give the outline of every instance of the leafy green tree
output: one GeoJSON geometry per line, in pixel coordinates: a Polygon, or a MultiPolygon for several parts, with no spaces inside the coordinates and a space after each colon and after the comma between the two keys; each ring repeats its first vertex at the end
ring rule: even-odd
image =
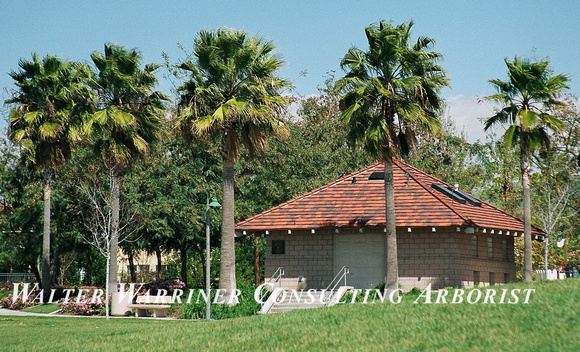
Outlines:
{"type": "MultiPolygon", "coordinates": [[[[236,208],[236,221],[240,221],[317,188],[338,178],[370,164],[373,160],[362,148],[350,148],[346,140],[346,132],[339,120],[338,97],[328,90],[323,88],[321,95],[309,97],[300,101],[297,113],[299,118],[287,121],[291,137],[276,136],[271,139],[267,151],[260,157],[250,162],[248,153],[242,152],[240,165],[237,169],[236,208]]],[[[253,234],[254,238],[241,238],[237,243],[237,273],[239,281],[259,283],[263,277],[265,238],[260,234],[253,234]]]]}
{"type": "Polygon", "coordinates": [[[223,28],[216,31],[201,31],[194,41],[193,59],[182,63],[179,67],[189,74],[188,80],[177,90],[181,95],[179,99],[180,112],[177,126],[188,136],[210,135],[221,144],[221,153],[223,164],[223,200],[220,279],[220,289],[232,290],[236,288],[234,230],[234,163],[243,144],[252,156],[266,145],[268,134],[283,131],[286,123],[279,118],[288,100],[280,94],[290,84],[276,75],[282,65],[282,60],[274,54],[275,46],[270,42],[258,37],[251,36],[244,32],[223,28]]]}
{"type": "Polygon", "coordinates": [[[219,187],[219,154],[216,148],[208,149],[203,142],[186,145],[175,136],[170,125],[171,121],[162,124],[162,138],[155,148],[150,158],[137,164],[130,175],[126,177],[125,183],[129,207],[136,211],[138,219],[136,232],[139,239],[136,243],[126,242],[126,246],[130,246],[154,252],[158,248],[179,253],[181,280],[188,284],[188,269],[189,257],[192,251],[205,248],[204,218],[207,186],[219,187]]]}
{"type": "Polygon", "coordinates": [[[267,153],[250,163],[248,153],[242,153],[241,158],[243,167],[239,167],[238,176],[239,185],[236,195],[240,200],[236,205],[236,220],[240,221],[328,183],[338,178],[370,164],[374,160],[361,148],[350,148],[346,140],[346,131],[340,123],[337,97],[323,92],[324,94],[307,98],[300,102],[298,113],[299,119],[287,121],[290,137],[278,136],[271,139],[267,153]]]}
{"type": "Polygon", "coordinates": [[[522,213],[517,195],[521,193],[521,181],[512,171],[518,168],[519,160],[519,153],[517,149],[509,148],[501,141],[495,140],[495,135],[491,135],[486,143],[482,144],[478,143],[474,144],[475,162],[480,166],[483,173],[479,180],[480,184],[479,189],[476,193],[481,198],[516,216],[522,217],[522,213]]]}
{"type": "Polygon", "coordinates": [[[150,150],[151,143],[157,140],[160,119],[165,109],[164,103],[169,99],[164,94],[154,90],[158,80],[154,73],[160,66],[155,64],[141,66],[143,59],[141,54],[135,49],[128,50],[121,46],[109,43],[104,45],[104,53],[92,52],[91,57],[97,71],[89,83],[98,95],[96,110],[86,121],[85,128],[92,141],[95,153],[101,156],[109,172],[112,214],[111,235],[109,286],[116,290],[117,284],[117,257],[119,233],[119,221],[121,182],[121,173],[131,165],[134,160],[143,156],[150,150]]]}
{"type": "Polygon", "coordinates": [[[340,106],[342,111],[342,118],[347,126],[349,140],[353,142],[362,142],[366,150],[383,161],[385,165],[386,251],[387,261],[386,289],[393,290],[398,288],[398,268],[392,160],[413,149],[416,141],[414,127],[421,126],[429,131],[435,131],[441,128],[436,115],[441,109],[442,100],[439,95],[440,90],[448,84],[445,72],[438,64],[441,54],[430,50],[434,43],[433,38],[421,37],[413,44],[411,38],[412,20],[397,26],[383,21],[377,24],[372,24],[365,29],[369,49],[365,51],[352,47],[341,61],[341,66],[347,74],[337,82],[335,89],[341,96],[340,106]]]}
{"type": "MultiPolygon", "coordinates": [[[[97,250],[84,240],[89,237],[89,225],[92,214],[91,209],[82,190],[88,184],[96,184],[100,188],[108,185],[103,165],[99,158],[95,158],[89,145],[78,145],[65,166],[57,170],[56,176],[59,180],[54,189],[54,209],[55,213],[54,222],[56,232],[53,251],[56,273],[62,264],[60,257],[71,257],[70,251],[74,253],[74,262],[60,279],[70,283],[79,282],[78,269],[84,269],[85,273],[83,282],[92,284],[97,272],[95,264],[107,262],[101,258],[97,250]]],[[[104,282],[105,276],[97,278],[99,283],[104,282]]]]}
{"type": "Polygon", "coordinates": [[[549,67],[549,60],[532,61],[515,57],[513,61],[505,59],[508,70],[508,82],[497,79],[489,81],[496,89],[498,93],[485,98],[497,102],[503,106],[491,117],[486,120],[484,127],[486,131],[491,127],[497,125],[508,125],[503,137],[507,147],[520,146],[520,163],[523,191],[524,227],[524,281],[532,281],[532,256],[530,184],[529,180],[530,170],[530,158],[533,152],[543,147],[548,149],[550,141],[549,130],[560,130],[563,126],[563,122],[555,116],[554,112],[565,108],[565,103],[558,100],[562,92],[567,86],[568,78],[562,74],[552,75],[552,71],[549,67]]]}
{"type": "Polygon", "coordinates": [[[565,153],[556,151],[554,147],[550,152],[533,159],[540,172],[530,175],[530,182],[533,188],[531,194],[532,199],[533,219],[541,224],[547,235],[544,245],[544,254],[543,261],[545,270],[549,270],[549,244],[554,241],[555,234],[566,240],[564,257],[566,261],[569,238],[574,229],[570,221],[578,212],[574,205],[580,183],[580,179],[574,172],[574,168],[570,167],[569,158],[565,153]]]}
{"type": "Polygon", "coordinates": [[[37,282],[41,282],[41,277],[36,263],[42,252],[41,223],[37,220],[42,217],[42,200],[40,196],[42,188],[33,169],[29,165],[20,161],[20,154],[17,146],[8,139],[2,138],[0,142],[0,271],[6,272],[31,270],[35,275],[37,282]]]}
{"type": "Polygon", "coordinates": [[[482,188],[482,183],[488,180],[483,177],[485,173],[485,169],[481,167],[481,162],[477,160],[482,148],[478,143],[471,144],[467,142],[463,133],[458,134],[452,119],[448,118],[441,119],[442,129],[439,133],[430,133],[427,131],[420,133],[424,136],[418,141],[416,151],[408,160],[410,164],[440,179],[452,184],[456,184],[462,189],[473,194],[478,193],[482,188]]]}
{"type": "Polygon", "coordinates": [[[19,63],[20,68],[19,72],[13,71],[9,74],[14,80],[17,87],[12,97],[5,102],[13,106],[10,118],[9,137],[23,147],[23,156],[30,162],[34,164],[43,175],[44,193],[42,283],[43,289],[48,289],[51,283],[50,270],[51,196],[54,169],[63,165],[70,156],[72,143],[81,139],[80,124],[82,115],[90,105],[92,95],[84,83],[88,68],[82,65],[66,62],[54,56],[48,55],[42,60],[34,53],[31,62],[23,59],[19,63]]]}

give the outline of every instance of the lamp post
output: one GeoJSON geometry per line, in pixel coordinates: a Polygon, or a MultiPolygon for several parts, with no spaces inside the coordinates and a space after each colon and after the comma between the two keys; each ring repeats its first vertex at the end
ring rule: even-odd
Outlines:
{"type": "Polygon", "coordinates": [[[214,196],[210,202],[209,194],[206,194],[206,220],[205,218],[206,226],[206,316],[206,320],[211,320],[211,309],[210,286],[210,250],[211,252],[210,243],[210,207],[221,207],[221,205],[214,196]]]}

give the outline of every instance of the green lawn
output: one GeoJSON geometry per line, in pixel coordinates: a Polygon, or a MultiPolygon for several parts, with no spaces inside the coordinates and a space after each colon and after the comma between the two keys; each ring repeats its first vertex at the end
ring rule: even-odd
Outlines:
{"type": "Polygon", "coordinates": [[[327,308],[209,322],[142,319],[123,319],[81,318],[0,316],[1,345],[11,350],[192,350],[403,350],[422,351],[426,350],[537,351],[580,351],[580,278],[559,281],[510,284],[500,288],[536,288],[529,304],[501,305],[468,304],[444,305],[413,304],[410,298],[397,305],[389,303],[344,305],[327,308]]]}
{"type": "Polygon", "coordinates": [[[23,311],[27,312],[38,313],[52,313],[58,310],[59,310],[59,308],[57,304],[43,304],[45,305],[40,305],[24,309],[23,311]]]}

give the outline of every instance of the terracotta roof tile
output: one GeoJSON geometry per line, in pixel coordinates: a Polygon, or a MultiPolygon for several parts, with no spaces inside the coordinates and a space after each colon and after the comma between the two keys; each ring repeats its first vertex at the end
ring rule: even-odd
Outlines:
{"type": "MultiPolygon", "coordinates": [[[[237,231],[254,231],[335,228],[378,227],[385,227],[384,180],[369,180],[370,174],[384,171],[383,163],[377,163],[334,181],[324,186],[263,212],[236,225],[237,231]]],[[[433,183],[448,187],[448,184],[420,170],[400,161],[395,161],[393,167],[395,194],[396,226],[401,227],[435,227],[468,226],[498,230],[523,232],[523,221],[483,201],[479,205],[459,202],[433,188],[433,183]]],[[[532,226],[532,233],[545,234],[541,229],[532,226]]]]}

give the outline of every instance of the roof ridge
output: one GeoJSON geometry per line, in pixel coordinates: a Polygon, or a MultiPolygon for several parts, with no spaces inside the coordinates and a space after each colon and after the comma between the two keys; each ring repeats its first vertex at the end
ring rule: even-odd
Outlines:
{"type": "Polygon", "coordinates": [[[299,200],[307,197],[324,189],[329,188],[351,177],[354,177],[359,174],[367,171],[380,165],[383,162],[376,162],[376,163],[354,172],[350,174],[344,176],[320,187],[291,199],[279,205],[272,208],[266,210],[247,219],[235,224],[235,227],[239,226],[276,210],[293,203],[299,200]]]}
{"type": "Polygon", "coordinates": [[[411,174],[404,170],[400,164],[402,164],[425,176],[427,176],[435,180],[443,183],[449,185],[449,184],[435,177],[430,175],[423,171],[411,165],[400,160],[393,160],[397,166],[404,172],[409,174],[411,178],[413,178],[417,184],[418,184],[435,198],[441,203],[455,214],[466,223],[472,223],[473,221],[467,217],[461,214],[456,210],[444,201],[436,194],[429,188],[424,185],[411,174]]]}

